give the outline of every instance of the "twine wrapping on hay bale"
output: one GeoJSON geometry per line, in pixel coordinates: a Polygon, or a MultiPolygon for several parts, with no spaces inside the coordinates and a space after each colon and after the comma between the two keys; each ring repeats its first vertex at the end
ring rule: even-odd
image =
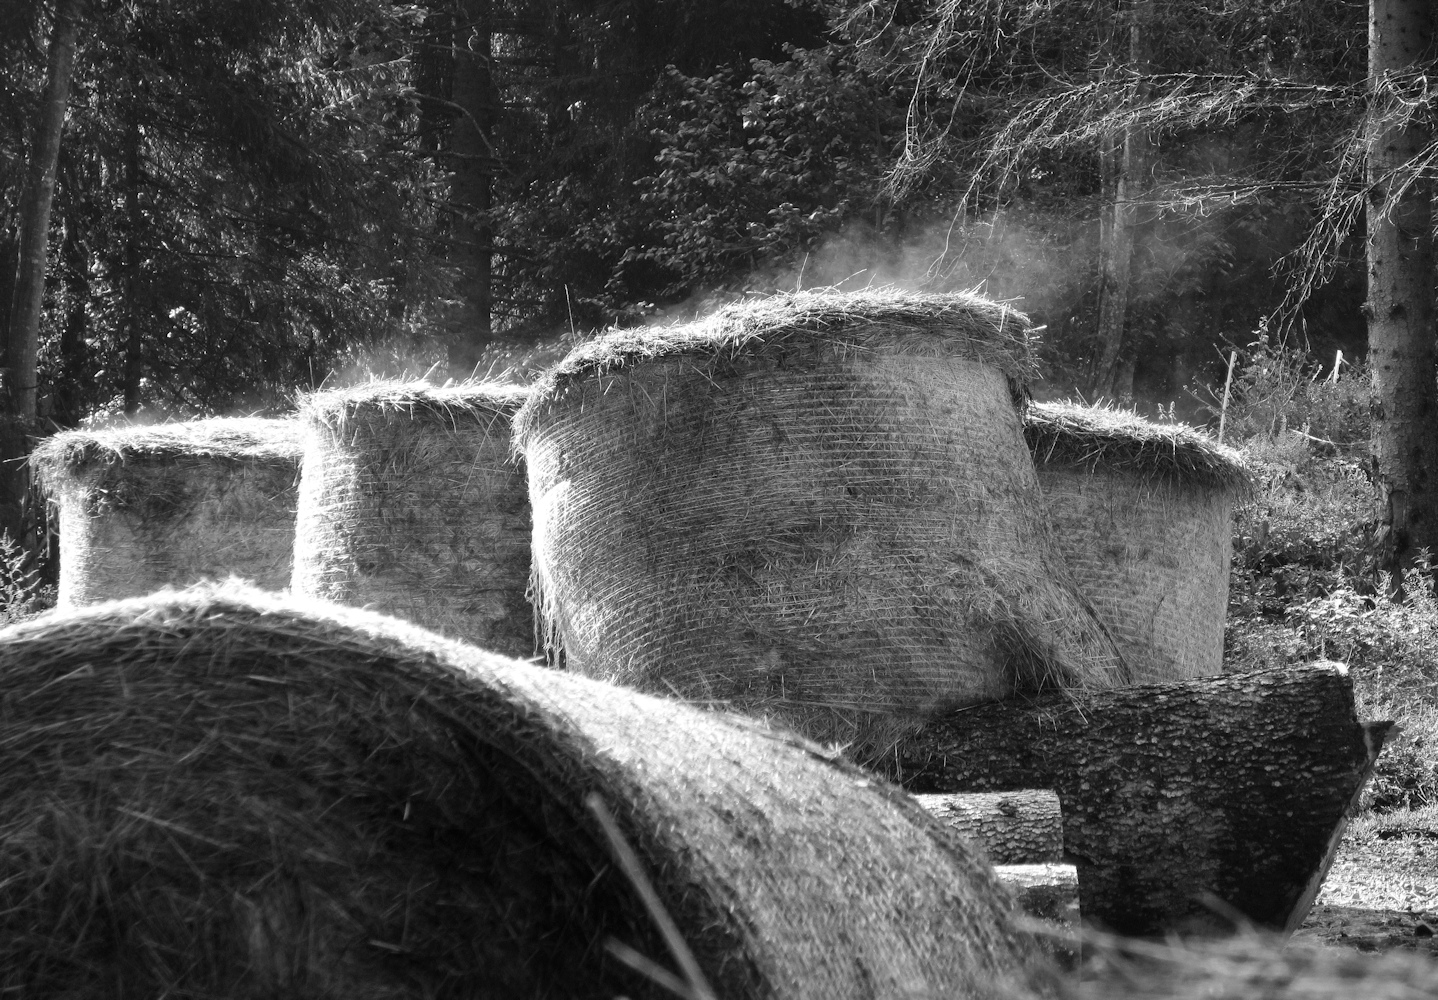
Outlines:
{"type": "Polygon", "coordinates": [[[1032,404],[1025,413],[1024,433],[1034,458],[1056,541],[1082,591],[1117,640],[1136,682],[1176,681],[1220,673],[1232,551],[1231,509],[1234,495],[1245,486],[1248,477],[1239,455],[1189,426],[1154,423],[1122,410],[1065,403],[1032,404]]]}
{"type": "Polygon", "coordinates": [[[534,651],[534,624],[527,596],[531,526],[525,473],[510,455],[510,417],[524,399],[524,388],[494,383],[469,383],[447,386],[381,381],[312,395],[301,401],[301,412],[309,429],[299,500],[294,581],[295,592],[350,605],[364,605],[509,655],[527,657],[534,651]]]}
{"type": "Polygon", "coordinates": [[[297,483],[302,431],[294,419],[216,418],[181,423],[61,432],[43,441],[30,458],[43,485],[58,503],[61,550],[58,603],[65,607],[148,593],[160,587],[236,575],[270,589],[287,588],[291,579],[297,483]]]}
{"type": "Polygon", "coordinates": [[[546,997],[668,997],[607,956],[609,936],[668,967],[672,963],[584,802],[594,792],[607,802],[710,983],[727,998],[996,997],[1031,974],[1003,891],[982,859],[897,790],[782,732],[480,651],[381,615],[247,589],[209,585],[40,617],[0,633],[0,991],[78,997],[103,982],[107,996],[546,997]]]}
{"type": "Polygon", "coordinates": [[[1073,591],[1047,536],[1038,488],[1014,404],[1032,370],[1026,320],[1007,307],[970,295],[884,293],[809,293],[758,300],[725,309],[690,327],[613,334],[576,350],[541,381],[515,421],[515,440],[526,456],[535,511],[533,591],[550,648],[561,647],[568,666],[595,677],[777,715],[814,738],[884,742],[897,728],[948,709],[1047,685],[1109,687],[1124,676],[1111,641],[1073,591]]]}

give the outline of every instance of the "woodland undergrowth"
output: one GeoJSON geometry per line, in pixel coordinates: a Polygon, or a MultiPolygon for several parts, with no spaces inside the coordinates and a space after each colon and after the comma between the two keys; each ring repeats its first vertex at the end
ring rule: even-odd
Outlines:
{"type": "Polygon", "coordinates": [[[1381,814],[1438,805],[1438,602],[1434,593],[1434,566],[1425,558],[1398,582],[1378,569],[1385,541],[1369,455],[1368,374],[1361,366],[1323,374],[1298,351],[1259,343],[1251,347],[1245,365],[1237,371],[1226,423],[1242,446],[1254,472],[1254,490],[1235,506],[1233,569],[1225,641],[1225,669],[1239,671],[1326,659],[1347,662],[1354,680],[1360,718],[1396,720],[1400,729],[1389,740],[1364,799],[1368,810],[1381,814]]]}

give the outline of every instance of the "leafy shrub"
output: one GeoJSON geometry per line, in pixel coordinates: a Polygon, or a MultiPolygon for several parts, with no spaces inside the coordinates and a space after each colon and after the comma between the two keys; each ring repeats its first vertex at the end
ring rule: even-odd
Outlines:
{"type": "MultiPolygon", "coordinates": [[[[1295,432],[1304,440],[1346,453],[1366,452],[1370,436],[1371,381],[1365,365],[1353,365],[1324,377],[1322,367],[1297,348],[1274,344],[1265,328],[1259,328],[1257,339],[1242,352],[1234,373],[1225,422],[1225,439],[1240,440],[1265,450],[1275,442],[1291,442],[1290,432],[1295,432]]],[[[1208,409],[1216,415],[1221,408],[1222,387],[1208,389],[1208,409]]]]}
{"type": "Polygon", "coordinates": [[[1346,584],[1368,594],[1377,589],[1380,509],[1378,492],[1363,466],[1346,458],[1315,459],[1307,441],[1289,438],[1298,443],[1285,454],[1279,450],[1285,441],[1267,443],[1266,451],[1251,446],[1247,452],[1254,479],[1253,491],[1235,505],[1233,582],[1232,599],[1243,606],[1232,610],[1249,615],[1284,609],[1291,600],[1321,597],[1346,584]]]}
{"type": "Polygon", "coordinates": [[[1430,757],[1425,755],[1426,741],[1421,737],[1407,743],[1397,743],[1386,748],[1376,765],[1373,777],[1363,796],[1363,806],[1376,813],[1386,813],[1404,809],[1415,809],[1438,802],[1438,766],[1430,757]]]}
{"type": "Polygon", "coordinates": [[[1378,763],[1373,783],[1365,794],[1365,804],[1377,812],[1416,807],[1438,802],[1438,599],[1434,598],[1432,569],[1421,566],[1407,574],[1404,603],[1390,601],[1382,581],[1372,594],[1361,594],[1344,582],[1323,596],[1277,603],[1267,614],[1231,614],[1226,635],[1226,657],[1230,669],[1255,669],[1332,658],[1347,663],[1351,669],[1361,719],[1395,719],[1401,730],[1391,738],[1378,763]]]}
{"type": "Polygon", "coordinates": [[[55,587],[43,585],[31,560],[20,545],[6,533],[0,533],[0,625],[8,625],[32,616],[53,606],[55,602],[55,587]]]}

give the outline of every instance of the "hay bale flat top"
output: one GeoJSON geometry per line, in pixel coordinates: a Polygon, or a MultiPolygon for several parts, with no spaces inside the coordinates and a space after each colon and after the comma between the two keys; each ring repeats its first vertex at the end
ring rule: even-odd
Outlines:
{"type": "Polygon", "coordinates": [[[516,416],[516,440],[523,439],[534,407],[559,402],[571,386],[661,359],[688,359],[703,370],[719,370],[741,358],[766,358],[782,365],[785,359],[818,350],[849,357],[875,351],[931,357],[965,357],[998,367],[1017,386],[1026,385],[1037,373],[1033,352],[1034,341],[1027,318],[1013,308],[970,293],[921,293],[884,289],[853,293],[818,291],[758,298],[726,306],[698,323],[614,332],[578,347],[536,383],[530,403],[516,416]]]}
{"type": "Polygon", "coordinates": [[[65,476],[77,476],[96,470],[137,463],[169,463],[188,458],[229,460],[235,463],[294,466],[303,452],[302,427],[296,420],[253,418],[217,418],[142,426],[64,431],[44,440],[30,457],[43,482],[52,483],[65,476]]]}
{"type": "Polygon", "coordinates": [[[1146,477],[1161,477],[1175,482],[1238,490],[1248,483],[1248,471],[1239,453],[1222,445],[1198,429],[1182,424],[1156,423],[1131,412],[1107,406],[1088,406],[1067,401],[1029,404],[1024,416],[1024,436],[1036,461],[1042,465],[1074,465],[1092,470],[1101,467],[1125,471],[1146,477]]]}
{"type": "Polygon", "coordinates": [[[422,381],[399,381],[377,380],[349,387],[313,393],[303,398],[300,407],[302,414],[324,425],[337,428],[357,418],[419,420],[452,424],[456,421],[495,414],[509,415],[519,408],[528,395],[527,387],[497,382],[465,382],[438,387],[422,381]]]}

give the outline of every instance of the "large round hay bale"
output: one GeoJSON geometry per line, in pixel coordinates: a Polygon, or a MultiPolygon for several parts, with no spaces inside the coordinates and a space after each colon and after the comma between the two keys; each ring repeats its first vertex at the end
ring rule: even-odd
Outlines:
{"type": "Polygon", "coordinates": [[[245,589],[205,586],[40,617],[0,633],[0,802],[0,990],[17,996],[434,997],[671,997],[611,958],[611,939],[670,969],[675,964],[587,800],[599,795],[708,981],[723,998],[993,997],[1028,974],[1007,898],[984,861],[897,790],[784,733],[477,650],[368,612],[245,589]]]}
{"type": "Polygon", "coordinates": [[[1247,480],[1240,456],[1187,425],[1154,423],[1121,410],[1064,403],[1030,405],[1025,416],[1025,436],[1032,451],[1056,541],[1082,591],[1117,640],[1136,682],[1176,681],[1220,673],[1232,551],[1231,511],[1233,498],[1247,480]]]}
{"type": "Polygon", "coordinates": [[[59,606],[74,606],[148,593],[161,587],[235,575],[276,591],[290,585],[298,473],[302,434],[299,423],[291,419],[217,418],[165,424],[61,432],[43,441],[31,457],[41,482],[58,504],[60,541],[59,606]]]}
{"type": "Polygon", "coordinates": [[[1035,472],[1024,445],[1015,400],[1031,367],[1026,321],[1010,309],[975,296],[874,293],[778,296],[727,308],[695,326],[614,334],[578,349],[544,378],[516,419],[516,439],[528,462],[535,522],[533,591],[551,646],[560,646],[570,668],[621,683],[776,715],[815,738],[846,741],[886,739],[895,728],[946,710],[1046,685],[1106,687],[1125,676],[1110,640],[1075,593],[1048,537],[1035,472]]]}
{"type": "Polygon", "coordinates": [[[298,511],[294,591],[349,605],[369,607],[509,655],[527,657],[535,650],[533,617],[527,597],[531,529],[526,477],[510,454],[510,417],[524,399],[522,387],[492,383],[470,383],[440,387],[419,383],[377,382],[308,396],[300,404],[308,429],[298,511]]]}

